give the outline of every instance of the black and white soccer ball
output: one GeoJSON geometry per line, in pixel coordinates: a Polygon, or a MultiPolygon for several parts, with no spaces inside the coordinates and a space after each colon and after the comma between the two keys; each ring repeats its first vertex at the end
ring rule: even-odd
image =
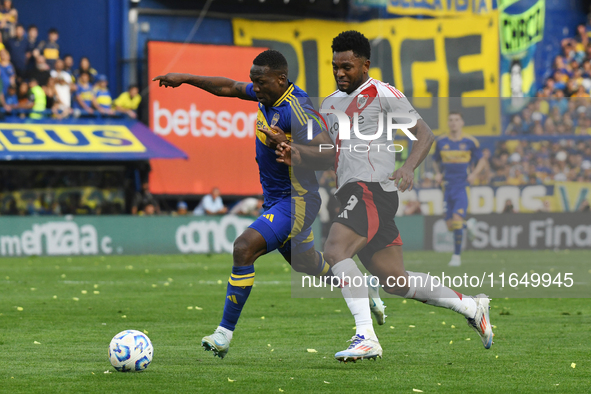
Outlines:
{"type": "Polygon", "coordinates": [[[145,370],[152,361],[153,353],[153,347],[149,338],[142,332],[135,330],[125,330],[114,336],[109,345],[109,359],[114,368],[118,371],[123,372],[135,372],[145,370]]]}

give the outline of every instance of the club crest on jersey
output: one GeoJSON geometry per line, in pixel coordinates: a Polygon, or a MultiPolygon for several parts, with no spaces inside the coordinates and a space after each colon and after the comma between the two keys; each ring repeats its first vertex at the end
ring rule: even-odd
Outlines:
{"type": "Polygon", "coordinates": [[[460,142],[459,147],[461,150],[465,150],[467,148],[467,144],[463,143],[461,143],[460,142]]]}
{"type": "Polygon", "coordinates": [[[276,126],[276,125],[278,122],[280,118],[280,117],[279,113],[275,113],[273,117],[271,122],[271,126],[276,126]]]}
{"type": "Polygon", "coordinates": [[[369,96],[370,95],[361,95],[361,94],[357,96],[357,105],[358,109],[360,109],[364,107],[368,100],[369,96]]]}

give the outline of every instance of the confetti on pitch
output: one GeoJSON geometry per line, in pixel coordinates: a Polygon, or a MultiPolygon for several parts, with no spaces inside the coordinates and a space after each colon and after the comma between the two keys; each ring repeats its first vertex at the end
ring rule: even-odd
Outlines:
{"type": "Polygon", "coordinates": [[[228,382],[234,382],[237,380],[233,380],[228,377],[227,380],[228,378],[228,382]]]}
{"type": "Polygon", "coordinates": [[[424,392],[422,390],[413,388],[413,392],[422,393],[424,392]]]}
{"type": "Polygon", "coordinates": [[[443,325],[446,325],[446,322],[444,321],[443,320],[441,324],[443,325]]]}
{"type": "Polygon", "coordinates": [[[409,328],[415,328],[415,325],[409,325],[409,328]]]}
{"type": "Polygon", "coordinates": [[[38,345],[42,344],[40,342],[36,341],[34,341],[34,344],[38,345]]]}
{"type": "Polygon", "coordinates": [[[495,357],[497,360],[499,356],[497,355],[495,357]]]}
{"type": "Polygon", "coordinates": [[[261,320],[264,320],[265,318],[265,316],[261,316],[261,320]]]}
{"type": "Polygon", "coordinates": [[[317,350],[315,349],[307,349],[307,352],[310,353],[317,353],[317,350]]]}
{"type": "Polygon", "coordinates": [[[152,284],[152,288],[156,288],[157,286],[157,284],[152,284]]]}
{"type": "Polygon", "coordinates": [[[449,345],[453,344],[453,340],[450,340],[449,344],[451,344],[449,345]]]}
{"type": "Polygon", "coordinates": [[[323,382],[326,384],[330,384],[330,382],[326,381],[323,382]]]}
{"type": "Polygon", "coordinates": [[[195,305],[195,310],[203,310],[203,308],[196,306],[195,305]]]}
{"type": "Polygon", "coordinates": [[[108,371],[104,371],[104,374],[110,374],[113,372],[106,370],[108,371]]]}
{"type": "Polygon", "coordinates": [[[79,301],[79,299],[80,298],[76,297],[71,298],[75,301],[79,301]]]}
{"type": "Polygon", "coordinates": [[[18,308],[17,306],[17,311],[19,311],[19,312],[24,310],[24,308],[19,306],[18,308]]]}
{"type": "Polygon", "coordinates": [[[395,327],[394,326],[390,326],[390,329],[394,329],[395,327]]]}
{"type": "Polygon", "coordinates": [[[85,294],[83,295],[87,294],[87,290],[83,290],[82,289],[81,294],[85,294]]]}
{"type": "Polygon", "coordinates": [[[280,388],[279,389],[279,392],[283,392],[285,391],[280,388]]]}
{"type": "Polygon", "coordinates": [[[451,328],[454,329],[456,328],[455,325],[451,325],[451,328]]]}
{"type": "Polygon", "coordinates": [[[189,310],[193,310],[193,306],[188,306],[187,309],[189,310]]]}
{"type": "Polygon", "coordinates": [[[402,303],[405,304],[408,302],[405,300],[403,300],[402,303]]]}
{"type": "Polygon", "coordinates": [[[471,340],[471,338],[467,338],[464,340],[469,341],[471,340]]]}
{"type": "Polygon", "coordinates": [[[93,291],[93,294],[97,295],[100,294],[100,291],[95,291],[97,290],[93,291]]]}
{"type": "Polygon", "coordinates": [[[571,368],[574,368],[572,369],[576,368],[576,363],[571,363],[571,368]]]}
{"type": "Polygon", "coordinates": [[[222,280],[218,280],[217,283],[219,285],[221,285],[223,283],[222,280]]]}

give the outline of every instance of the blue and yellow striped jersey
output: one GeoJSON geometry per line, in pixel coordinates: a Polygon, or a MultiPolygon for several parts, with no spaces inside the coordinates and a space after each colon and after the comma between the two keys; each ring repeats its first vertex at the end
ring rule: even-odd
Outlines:
{"type": "Polygon", "coordinates": [[[445,186],[463,187],[468,186],[467,178],[469,166],[478,162],[482,156],[478,141],[473,137],[468,135],[464,135],[457,141],[451,139],[448,135],[440,136],[436,141],[434,158],[439,164],[444,176],[445,186]]]}
{"type": "MultiPolygon", "coordinates": [[[[301,196],[309,192],[318,192],[318,184],[314,171],[298,168],[294,169],[282,163],[277,163],[275,150],[266,145],[266,134],[256,130],[256,159],[259,167],[260,179],[264,194],[265,206],[268,208],[284,197],[292,194],[301,196]]],[[[263,105],[259,103],[256,128],[276,126],[283,130],[292,141],[299,144],[308,144],[307,133],[307,126],[308,118],[313,118],[313,136],[320,134],[325,127],[314,111],[307,94],[293,83],[289,82],[289,86],[285,93],[270,107],[263,105]]],[[[247,86],[246,91],[249,96],[256,99],[252,83],[247,86]]]]}

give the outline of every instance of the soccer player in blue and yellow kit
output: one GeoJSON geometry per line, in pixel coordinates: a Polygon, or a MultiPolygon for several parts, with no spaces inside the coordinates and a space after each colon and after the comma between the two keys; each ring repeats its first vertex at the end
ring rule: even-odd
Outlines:
{"type": "Polygon", "coordinates": [[[285,138],[301,144],[317,145],[330,142],[324,122],[314,111],[306,93],[287,79],[288,65],[283,55],[276,50],[266,50],[256,57],[250,70],[251,83],[239,82],[227,78],[171,73],[153,78],[161,86],[174,88],[186,83],[202,89],[218,96],[235,97],[246,100],[258,101],[256,144],[256,159],[259,167],[261,184],[263,188],[265,215],[260,217],[235,240],[233,254],[233,268],[229,280],[222,321],[213,334],[202,339],[202,346],[222,358],[227,354],[234,330],[241,312],[253,286],[255,274],[254,261],[262,255],[277,249],[296,271],[319,276],[330,275],[329,266],[324,259],[322,253],[315,251],[311,226],[318,213],[321,201],[318,191],[318,184],[313,170],[304,170],[294,173],[292,168],[276,161],[275,145],[261,129],[270,132],[272,125],[288,131],[285,138]],[[313,137],[311,141],[307,138],[308,118],[313,120],[313,137]],[[292,116],[296,118],[292,124],[292,116]]]}
{"type": "MultiPolygon", "coordinates": [[[[449,231],[453,231],[454,237],[454,253],[448,266],[460,266],[463,231],[466,226],[465,218],[468,206],[467,187],[474,182],[477,176],[484,168],[486,164],[486,160],[483,156],[477,140],[473,137],[462,133],[464,121],[460,112],[450,112],[448,119],[449,135],[442,136],[437,139],[434,153],[436,174],[435,179],[439,184],[443,180],[445,215],[446,223],[449,231]],[[473,170],[469,171],[472,165],[476,165],[473,170]]],[[[468,227],[473,224],[469,220],[468,227]]]]}

